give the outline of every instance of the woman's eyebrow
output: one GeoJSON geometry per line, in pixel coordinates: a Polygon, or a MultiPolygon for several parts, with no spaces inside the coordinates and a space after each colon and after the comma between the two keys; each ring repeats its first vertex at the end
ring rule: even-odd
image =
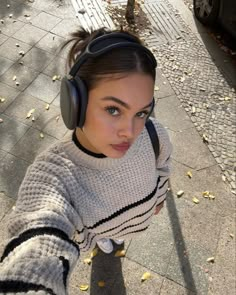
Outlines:
{"type": "MultiPolygon", "coordinates": [[[[126,103],[118,98],[111,96],[105,96],[107,97],[103,97],[102,100],[107,101],[111,101],[115,102],[119,104],[127,109],[128,109],[132,108],[126,103]]],[[[144,109],[150,107],[151,107],[152,103],[152,102],[142,108],[140,109],[144,109]]]]}

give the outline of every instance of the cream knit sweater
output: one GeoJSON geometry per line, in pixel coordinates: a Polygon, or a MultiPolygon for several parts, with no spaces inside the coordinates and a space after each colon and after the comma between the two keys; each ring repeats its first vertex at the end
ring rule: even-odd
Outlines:
{"type": "Polygon", "coordinates": [[[152,119],[158,134],[160,145],[160,152],[157,163],[150,138],[145,128],[135,142],[123,157],[119,159],[93,157],[83,152],[75,145],[70,136],[37,157],[35,161],[28,169],[20,189],[16,205],[9,217],[9,232],[11,237],[2,256],[0,266],[0,294],[20,292],[30,294],[35,294],[40,290],[39,294],[66,294],[68,278],[79,256],[79,251],[87,251],[94,248],[98,239],[105,237],[110,238],[129,238],[145,230],[149,225],[156,206],[165,199],[168,185],[170,155],[172,148],[166,131],[156,120],[152,119]]]}

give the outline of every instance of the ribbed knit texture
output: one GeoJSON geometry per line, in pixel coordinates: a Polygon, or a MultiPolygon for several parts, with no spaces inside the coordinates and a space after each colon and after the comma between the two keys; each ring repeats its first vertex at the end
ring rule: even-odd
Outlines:
{"type": "Polygon", "coordinates": [[[8,288],[7,282],[11,281],[11,292],[15,288],[26,293],[39,291],[47,293],[46,289],[50,290],[49,294],[66,294],[66,286],[69,274],[73,268],[79,256],[77,245],[81,251],[90,251],[95,247],[97,240],[104,238],[129,238],[145,230],[149,225],[157,204],[161,203],[165,198],[168,185],[170,153],[172,148],[166,131],[156,120],[152,119],[158,134],[160,145],[160,152],[157,163],[150,138],[145,128],[135,142],[124,156],[119,159],[93,157],[80,150],[71,139],[71,133],[67,138],[53,146],[37,157],[35,161],[28,169],[20,189],[15,209],[11,213],[9,217],[9,232],[12,238],[6,248],[0,264],[0,293],[8,288]]]}

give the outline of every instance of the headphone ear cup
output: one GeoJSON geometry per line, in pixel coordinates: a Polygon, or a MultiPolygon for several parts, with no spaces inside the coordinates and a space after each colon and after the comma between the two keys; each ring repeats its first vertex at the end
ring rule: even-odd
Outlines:
{"type": "Polygon", "coordinates": [[[77,119],[78,115],[79,102],[78,95],[75,83],[72,78],[70,81],[67,77],[64,77],[61,82],[60,99],[60,105],[62,117],[65,124],[68,129],[72,130],[76,128],[78,117],[77,119]]]}
{"type": "Polygon", "coordinates": [[[61,112],[63,120],[67,128],[71,130],[75,129],[77,127],[83,127],[85,120],[87,105],[87,100],[88,95],[87,93],[87,89],[83,81],[78,77],[70,79],[64,77],[61,82],[60,101],[61,112]]]}
{"type": "Polygon", "coordinates": [[[76,83],[76,87],[78,94],[79,106],[77,110],[78,114],[77,119],[77,126],[81,128],[82,128],[85,122],[87,106],[88,102],[88,91],[86,85],[80,77],[76,76],[74,78],[75,85],[76,83]]]}

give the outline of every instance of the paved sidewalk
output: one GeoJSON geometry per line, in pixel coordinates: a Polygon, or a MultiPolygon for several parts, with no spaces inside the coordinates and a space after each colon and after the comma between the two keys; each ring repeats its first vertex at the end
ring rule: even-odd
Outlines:
{"type": "MultiPolygon", "coordinates": [[[[174,148],[171,187],[165,208],[154,219],[148,231],[125,244],[126,254],[125,258],[119,258],[99,252],[90,266],[82,262],[87,255],[82,255],[70,281],[70,294],[109,294],[113,295],[170,294],[232,295],[235,291],[235,197],[234,193],[235,131],[235,78],[230,66],[225,63],[226,68],[213,61],[228,59],[209,49],[204,29],[198,30],[190,15],[186,13],[179,0],[150,0],[143,3],[142,9],[148,16],[152,33],[145,32],[142,36],[153,50],[159,60],[159,67],[157,71],[156,94],[158,101],[155,114],[169,131],[174,148]],[[150,272],[152,276],[148,281],[140,282],[144,272],[150,272]],[[215,196],[214,200],[202,196],[203,191],[209,191],[215,196]],[[78,286],[89,284],[89,291],[81,291],[78,286]],[[209,138],[209,145],[202,140],[203,133],[209,138]],[[178,198],[176,193],[180,190],[184,191],[183,197],[178,198]],[[104,288],[98,286],[98,281],[105,281],[104,288]],[[199,205],[192,201],[193,197],[199,198],[199,205]],[[192,179],[187,176],[187,171],[192,171],[192,179]],[[209,257],[214,257],[214,262],[206,262],[209,257]],[[223,173],[226,178],[226,183],[222,178],[223,173]],[[229,96],[229,100],[221,99],[229,96]]],[[[60,45],[79,24],[87,27],[105,25],[115,28],[115,21],[106,11],[107,2],[103,0],[90,1],[64,0],[1,0],[0,19],[0,95],[2,99],[0,103],[0,191],[0,231],[1,241],[7,237],[5,228],[7,216],[17,197],[17,191],[28,166],[41,151],[64,136],[67,132],[60,117],[59,100],[60,79],[51,79],[65,74],[65,52],[59,52],[60,45]]],[[[127,2],[115,0],[110,3],[120,5],[127,2]]]]}

